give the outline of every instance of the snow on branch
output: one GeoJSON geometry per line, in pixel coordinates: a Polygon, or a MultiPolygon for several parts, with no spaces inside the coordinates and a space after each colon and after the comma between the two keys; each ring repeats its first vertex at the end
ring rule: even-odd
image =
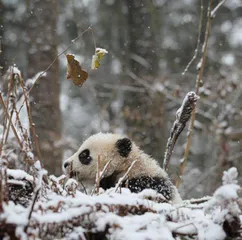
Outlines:
{"type": "Polygon", "coordinates": [[[230,184],[236,184],[238,183],[237,178],[238,176],[238,172],[236,168],[234,167],[230,168],[228,171],[224,171],[223,177],[222,180],[223,181],[223,185],[230,184]]]}
{"type": "Polygon", "coordinates": [[[194,92],[189,92],[185,97],[181,106],[177,111],[176,115],[176,119],[171,130],[170,136],[167,143],[164,159],[163,163],[163,167],[166,171],[168,168],[169,162],[176,142],[180,134],[183,130],[185,127],[187,122],[190,118],[192,112],[195,107],[196,103],[199,98],[194,92]]]}

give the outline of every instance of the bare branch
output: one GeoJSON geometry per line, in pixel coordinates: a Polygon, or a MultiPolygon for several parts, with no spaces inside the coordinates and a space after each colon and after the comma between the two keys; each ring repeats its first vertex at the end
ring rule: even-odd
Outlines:
{"type": "MultiPolygon", "coordinates": [[[[208,39],[209,37],[211,25],[211,18],[212,0],[210,0],[207,12],[207,20],[205,34],[205,39],[203,45],[202,51],[202,55],[201,59],[199,63],[199,71],[197,76],[196,81],[195,91],[196,95],[199,95],[199,91],[203,76],[205,65],[207,54],[208,39]]],[[[187,161],[188,156],[190,151],[191,143],[191,138],[195,120],[196,116],[196,108],[194,108],[192,112],[192,114],[190,122],[187,136],[187,140],[184,153],[183,160],[180,165],[180,169],[178,178],[176,182],[176,185],[178,188],[181,182],[181,178],[184,173],[187,161]]]]}
{"type": "Polygon", "coordinates": [[[216,14],[216,13],[221,6],[227,1],[225,0],[221,0],[223,1],[219,2],[219,4],[213,9],[211,13],[211,17],[214,18],[216,14]]]}
{"type": "Polygon", "coordinates": [[[22,88],[24,97],[27,111],[29,122],[30,128],[32,132],[32,136],[34,140],[36,150],[39,160],[42,161],[42,159],[39,145],[38,141],[38,137],[35,129],[35,125],[32,119],[31,111],[28,96],[27,91],[24,85],[23,79],[20,76],[19,78],[20,85],[22,88]]]}
{"type": "Polygon", "coordinates": [[[200,45],[200,41],[202,29],[203,15],[203,11],[204,9],[203,4],[203,0],[201,0],[200,14],[199,27],[197,42],[197,44],[196,48],[194,52],[194,54],[192,58],[188,64],[187,65],[185,69],[182,73],[182,75],[185,75],[189,68],[193,62],[197,57],[198,51],[200,45]]]}
{"type": "Polygon", "coordinates": [[[28,217],[28,223],[25,228],[25,232],[27,233],[27,231],[31,217],[34,209],[34,206],[37,200],[40,190],[40,188],[38,188],[35,193],[34,196],[34,197],[30,210],[28,217]]]}
{"type": "Polygon", "coordinates": [[[168,140],[163,163],[163,167],[166,171],[168,168],[169,162],[177,139],[185,127],[187,122],[190,118],[192,112],[195,107],[197,101],[199,97],[193,92],[188,92],[183,101],[182,105],[178,110],[176,115],[176,119],[171,130],[170,136],[168,140]]]}
{"type": "Polygon", "coordinates": [[[34,206],[36,202],[40,191],[42,186],[43,175],[45,174],[45,170],[44,170],[40,168],[36,169],[38,170],[38,177],[37,181],[38,181],[35,188],[34,196],[30,209],[28,216],[28,223],[25,228],[24,230],[26,234],[27,232],[27,230],[29,226],[31,217],[34,209],[34,206]]]}

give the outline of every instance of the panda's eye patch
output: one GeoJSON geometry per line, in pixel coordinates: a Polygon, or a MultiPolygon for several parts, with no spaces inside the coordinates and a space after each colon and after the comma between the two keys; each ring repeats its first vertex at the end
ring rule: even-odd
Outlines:
{"type": "Polygon", "coordinates": [[[87,165],[91,162],[92,159],[90,155],[90,151],[87,149],[85,150],[83,150],[79,155],[79,160],[82,164],[87,165]]]}

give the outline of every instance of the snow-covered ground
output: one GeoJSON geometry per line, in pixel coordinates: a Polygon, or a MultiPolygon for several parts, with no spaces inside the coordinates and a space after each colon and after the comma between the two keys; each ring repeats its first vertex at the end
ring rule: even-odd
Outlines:
{"type": "MultiPolygon", "coordinates": [[[[127,189],[123,188],[119,192],[115,192],[113,187],[104,192],[102,189],[94,195],[87,195],[78,190],[78,184],[73,179],[66,181],[65,176],[57,178],[51,175],[48,179],[48,184],[43,183],[40,191],[37,183],[28,207],[21,206],[21,200],[15,199],[16,205],[12,200],[2,204],[2,213],[0,216],[0,225],[1,231],[6,233],[5,239],[11,239],[14,235],[19,239],[131,239],[158,239],[167,240],[178,239],[221,240],[229,236],[234,238],[239,235],[241,228],[240,222],[241,218],[240,201],[238,193],[241,189],[237,184],[237,179],[238,173],[236,168],[232,168],[224,173],[222,186],[216,190],[212,197],[206,197],[199,199],[184,200],[181,204],[173,205],[169,202],[165,202],[162,195],[148,189],[138,194],[132,193],[127,189]],[[35,202],[35,196],[39,197],[35,202]]],[[[38,181],[23,171],[17,170],[8,170],[9,185],[29,182],[38,181]]]]}

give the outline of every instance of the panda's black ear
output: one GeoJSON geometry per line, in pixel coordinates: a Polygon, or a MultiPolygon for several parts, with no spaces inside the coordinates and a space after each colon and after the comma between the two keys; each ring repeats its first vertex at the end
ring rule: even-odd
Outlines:
{"type": "Polygon", "coordinates": [[[128,157],[128,156],[132,149],[132,143],[130,139],[128,138],[121,138],[123,139],[119,139],[116,143],[116,146],[118,150],[118,153],[123,157],[128,157]]]}

